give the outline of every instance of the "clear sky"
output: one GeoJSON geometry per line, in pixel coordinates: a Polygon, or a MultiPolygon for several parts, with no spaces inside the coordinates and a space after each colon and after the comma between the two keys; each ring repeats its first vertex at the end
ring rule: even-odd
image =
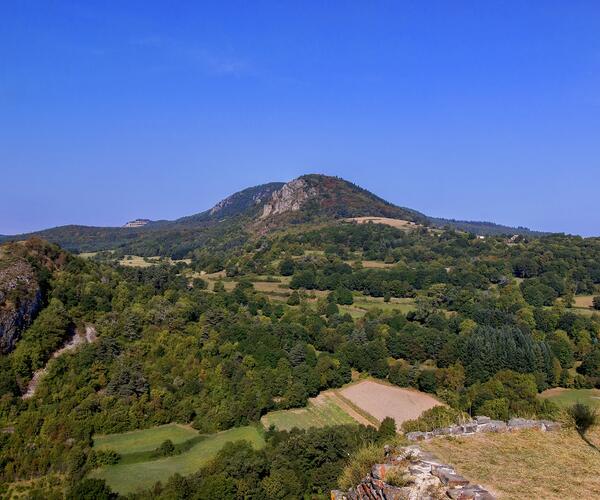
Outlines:
{"type": "Polygon", "coordinates": [[[244,187],[314,172],[342,176],[397,204],[414,208],[430,215],[521,225],[540,229],[600,236],[600,1],[526,1],[275,1],[271,2],[33,1],[1,1],[0,7],[0,234],[11,234],[64,224],[119,225],[132,218],[173,218],[202,211],[229,194],[244,187]]]}

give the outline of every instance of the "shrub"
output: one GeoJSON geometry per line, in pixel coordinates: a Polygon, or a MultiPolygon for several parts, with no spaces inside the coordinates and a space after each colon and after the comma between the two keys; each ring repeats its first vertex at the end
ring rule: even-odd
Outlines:
{"type": "Polygon", "coordinates": [[[437,428],[446,427],[459,423],[468,419],[468,416],[462,411],[443,406],[437,406],[425,411],[418,419],[405,421],[402,425],[403,432],[426,431],[431,431],[437,428]]]}
{"type": "Polygon", "coordinates": [[[478,412],[479,414],[487,416],[493,419],[501,420],[505,421],[509,419],[509,404],[507,398],[498,398],[496,399],[491,399],[486,401],[479,407],[478,412]]]}
{"type": "Polygon", "coordinates": [[[402,487],[407,486],[410,482],[410,478],[407,473],[399,468],[395,469],[392,469],[387,472],[385,476],[385,482],[390,485],[396,487],[402,487]]]}
{"type": "Polygon", "coordinates": [[[597,424],[598,420],[598,415],[596,410],[585,404],[581,403],[576,403],[569,409],[569,413],[573,421],[578,432],[582,435],[586,433],[589,428],[597,424]]]}
{"type": "Polygon", "coordinates": [[[381,441],[385,441],[385,440],[393,438],[396,436],[396,424],[394,419],[390,417],[385,417],[382,421],[379,428],[378,432],[378,436],[381,441]]]}
{"type": "Polygon", "coordinates": [[[287,301],[287,304],[291,306],[295,306],[300,304],[300,297],[297,291],[293,291],[289,297],[287,301]]]}
{"type": "Polygon", "coordinates": [[[343,470],[341,475],[338,481],[341,488],[347,490],[356,485],[370,472],[372,465],[383,461],[384,457],[384,449],[380,446],[370,444],[359,449],[352,455],[348,464],[343,470]]]}
{"type": "Polygon", "coordinates": [[[166,439],[152,454],[154,456],[158,456],[163,457],[172,456],[175,452],[175,447],[173,443],[170,439],[166,439]]]}

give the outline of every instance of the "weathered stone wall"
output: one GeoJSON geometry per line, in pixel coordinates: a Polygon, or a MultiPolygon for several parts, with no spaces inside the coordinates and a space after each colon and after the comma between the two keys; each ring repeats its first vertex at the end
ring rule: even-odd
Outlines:
{"type": "Polygon", "coordinates": [[[503,432],[516,431],[526,429],[537,429],[541,431],[552,431],[560,429],[560,423],[547,420],[535,420],[519,418],[514,418],[506,422],[498,420],[493,420],[485,416],[478,416],[473,420],[463,424],[454,425],[449,427],[434,429],[433,431],[425,432],[418,431],[406,433],[406,437],[411,441],[419,441],[441,436],[465,436],[472,435],[483,432],[503,432]]]}

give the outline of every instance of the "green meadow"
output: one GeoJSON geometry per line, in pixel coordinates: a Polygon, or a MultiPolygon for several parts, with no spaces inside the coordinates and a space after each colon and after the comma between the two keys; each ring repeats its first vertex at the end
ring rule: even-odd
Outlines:
{"type": "Polygon", "coordinates": [[[165,440],[171,440],[175,445],[183,443],[195,437],[199,436],[198,432],[190,427],[177,424],[168,424],[159,427],[116,434],[94,436],[94,448],[101,450],[111,449],[122,455],[134,453],[146,452],[154,450],[165,440]]]}
{"type": "Polygon", "coordinates": [[[600,390],[596,389],[570,389],[556,388],[545,391],[541,394],[541,397],[551,400],[559,406],[565,408],[579,402],[587,404],[593,407],[600,408],[600,390]]]}
{"type": "Polygon", "coordinates": [[[313,427],[322,427],[333,425],[355,424],[356,420],[337,404],[334,397],[321,398],[315,402],[311,400],[305,408],[275,411],[263,416],[260,422],[268,429],[272,424],[279,430],[290,430],[295,427],[301,429],[305,429],[313,427]]]}
{"type": "Polygon", "coordinates": [[[195,443],[188,450],[176,455],[164,458],[150,459],[146,452],[156,448],[166,439],[179,439],[179,445],[185,442],[181,427],[172,424],[151,429],[98,437],[94,442],[104,449],[110,448],[123,453],[123,463],[102,467],[91,472],[88,477],[103,479],[115,491],[121,494],[126,494],[151,487],[158,481],[165,482],[175,473],[185,476],[195,472],[217,455],[226,443],[244,440],[250,442],[257,450],[265,445],[264,439],[259,429],[253,426],[240,427],[214,434],[201,436],[195,431],[185,428],[194,434],[188,434],[188,440],[193,439],[195,443]],[[135,454],[144,460],[131,463],[126,453],[135,454]],[[129,451],[123,451],[130,445],[129,451]],[[112,447],[106,444],[112,442],[112,447]]]}

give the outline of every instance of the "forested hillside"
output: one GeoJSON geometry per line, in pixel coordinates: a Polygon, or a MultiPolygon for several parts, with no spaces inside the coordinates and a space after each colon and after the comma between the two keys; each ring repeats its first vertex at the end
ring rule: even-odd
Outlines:
{"type": "MultiPolygon", "coordinates": [[[[5,487],[30,478],[49,478],[39,489],[44,496],[104,487],[85,477],[98,466],[119,462],[119,455],[93,449],[93,436],[180,422],[206,434],[256,423],[268,411],[305,406],[309,398],[326,389],[342,386],[360,373],[433,394],[454,409],[503,419],[516,415],[555,416],[556,406],[536,396],[548,387],[600,387],[600,317],[577,303],[580,297],[600,294],[600,240],[561,236],[514,240],[418,227],[405,230],[382,225],[320,220],[249,235],[242,240],[221,235],[218,245],[190,250],[188,262],[148,261],[141,267],[128,266],[108,252],[87,258],[66,255],[47,279],[45,305],[10,353],[0,356],[0,481],[5,487]],[[44,366],[73,331],[83,331],[87,325],[94,325],[99,338],[51,361],[32,399],[21,398],[34,372],[44,366]]],[[[236,446],[227,447],[195,477],[175,480],[150,494],[157,498],[184,498],[193,491],[203,493],[190,498],[210,498],[207,491],[225,492],[221,498],[242,497],[250,490],[254,499],[324,494],[335,485],[350,451],[378,439],[375,429],[353,427],[286,432],[266,431],[266,448],[257,450],[236,446]]]]}

